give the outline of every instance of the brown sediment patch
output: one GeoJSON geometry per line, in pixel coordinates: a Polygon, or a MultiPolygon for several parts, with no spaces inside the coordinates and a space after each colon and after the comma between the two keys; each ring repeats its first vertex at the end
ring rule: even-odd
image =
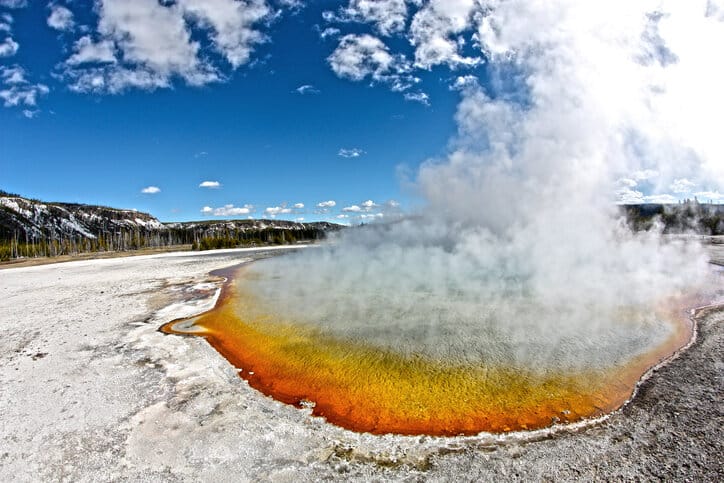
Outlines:
{"type": "Polygon", "coordinates": [[[431,435],[439,436],[472,435],[484,432],[498,433],[546,428],[559,423],[571,423],[605,415],[621,407],[632,395],[642,375],[686,345],[692,339],[693,323],[683,308],[694,306],[695,299],[671,299],[660,308],[659,319],[672,321],[675,330],[663,344],[618,366],[574,372],[509,367],[498,364],[473,365],[449,363],[420,356],[403,355],[361,343],[332,337],[315,328],[258,312],[258,302],[242,287],[245,267],[213,273],[228,278],[215,309],[195,318],[174,321],[161,328],[166,333],[202,336],[240,371],[240,375],[255,389],[280,401],[300,407],[311,407],[314,415],[323,417],[332,423],[351,430],[376,434],[431,435]]]}

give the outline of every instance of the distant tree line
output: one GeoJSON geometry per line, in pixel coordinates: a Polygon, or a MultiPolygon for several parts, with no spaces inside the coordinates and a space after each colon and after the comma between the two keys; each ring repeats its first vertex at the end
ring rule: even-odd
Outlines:
{"type": "Polygon", "coordinates": [[[125,251],[152,248],[177,247],[190,247],[195,250],[291,244],[299,242],[310,242],[325,239],[327,229],[305,225],[301,228],[256,228],[246,227],[242,230],[228,229],[223,230],[210,226],[199,226],[192,228],[177,227],[160,230],[122,229],[98,233],[95,238],[80,236],[68,236],[61,234],[30,234],[19,230],[0,232],[0,260],[24,258],[50,257],[64,255],[74,255],[86,253],[125,251]]]}
{"type": "Polygon", "coordinates": [[[643,231],[655,228],[660,229],[666,234],[677,234],[688,233],[704,235],[724,235],[724,205],[699,203],[696,197],[692,200],[686,200],[678,204],[655,204],[623,205],[623,212],[630,227],[635,231],[643,231]]]}

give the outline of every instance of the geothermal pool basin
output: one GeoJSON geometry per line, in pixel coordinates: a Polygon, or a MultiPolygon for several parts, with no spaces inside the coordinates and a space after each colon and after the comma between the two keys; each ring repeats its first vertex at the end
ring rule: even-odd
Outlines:
{"type": "Polygon", "coordinates": [[[239,371],[239,375],[255,389],[284,403],[306,408],[331,423],[354,431],[381,434],[451,436],[533,430],[600,417],[621,407],[634,393],[637,383],[646,372],[689,343],[693,335],[693,323],[684,308],[693,306],[694,301],[678,298],[665,301],[657,311],[657,318],[672,325],[669,335],[658,345],[625,361],[605,367],[588,367],[578,370],[513,366],[495,362],[475,364],[444,360],[378,346],[328,333],[318,327],[278,316],[266,301],[261,301],[248,288],[254,277],[249,264],[212,273],[227,279],[215,308],[197,317],[172,321],[161,328],[164,333],[203,337],[239,371]]]}

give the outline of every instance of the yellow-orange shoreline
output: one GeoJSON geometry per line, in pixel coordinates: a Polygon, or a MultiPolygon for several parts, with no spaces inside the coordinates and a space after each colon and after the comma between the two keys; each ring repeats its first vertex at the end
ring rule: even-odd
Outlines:
{"type": "Polygon", "coordinates": [[[213,274],[226,276],[227,280],[215,308],[193,319],[195,326],[202,331],[193,333],[176,330],[177,319],[161,328],[166,333],[203,336],[227,360],[241,370],[240,375],[255,389],[280,401],[298,406],[313,402],[312,414],[326,418],[329,422],[354,431],[384,434],[451,436],[539,429],[559,423],[570,423],[602,416],[619,408],[629,399],[642,375],[686,345],[693,335],[693,323],[680,308],[687,303],[681,299],[664,308],[665,316],[675,319],[675,331],[664,344],[622,366],[600,371],[588,370],[574,374],[554,373],[541,374],[497,366],[479,367],[445,364],[420,357],[406,357],[392,352],[332,338],[312,328],[275,321],[273,327],[260,317],[243,319],[255,301],[237,288],[244,267],[233,267],[213,274]]]}

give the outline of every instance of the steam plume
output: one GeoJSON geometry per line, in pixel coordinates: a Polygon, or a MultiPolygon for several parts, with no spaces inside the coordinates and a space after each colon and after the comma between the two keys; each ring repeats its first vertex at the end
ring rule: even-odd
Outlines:
{"type": "Polygon", "coordinates": [[[459,130],[448,158],[428,161],[421,166],[416,186],[427,201],[425,215],[395,224],[348,232],[331,247],[258,265],[263,276],[252,288],[282,315],[318,325],[333,334],[412,353],[448,359],[562,367],[613,364],[661,341],[670,329],[656,320],[651,310],[664,296],[677,294],[700,283],[705,272],[705,258],[698,248],[663,240],[656,232],[632,234],[616,214],[613,196],[616,180],[638,170],[655,170],[664,184],[683,177],[720,186],[724,179],[724,156],[709,112],[724,112],[719,86],[724,85],[724,75],[704,53],[713,45],[724,45],[724,10],[713,2],[638,2],[520,1],[488,1],[474,17],[480,49],[486,54],[491,81],[482,86],[474,77],[460,77],[455,84],[461,96],[456,118],[459,130]]]}

